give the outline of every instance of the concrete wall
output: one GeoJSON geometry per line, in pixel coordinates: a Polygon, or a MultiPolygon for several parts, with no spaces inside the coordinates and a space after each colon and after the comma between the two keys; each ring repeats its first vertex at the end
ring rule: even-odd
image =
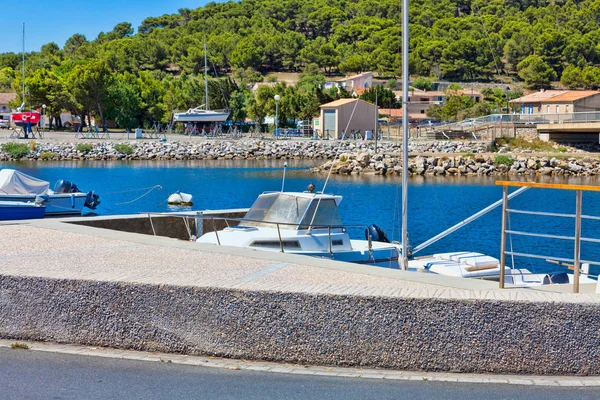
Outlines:
{"type": "Polygon", "coordinates": [[[370,297],[294,293],[260,292],[177,286],[65,280],[31,277],[0,276],[0,337],[18,340],[38,340],[152,351],[159,351],[312,364],[438,371],[543,374],[600,374],[600,315],[597,305],[585,303],[425,299],[370,297]]]}
{"type": "Polygon", "coordinates": [[[244,217],[248,209],[242,209],[218,210],[207,210],[203,212],[204,219],[201,219],[200,230],[196,231],[196,221],[194,217],[187,218],[190,231],[188,229],[182,217],[174,216],[152,215],[152,223],[147,215],[129,215],[93,218],[75,219],[66,220],[66,222],[81,225],[126,232],[137,233],[175,238],[183,240],[189,240],[191,234],[200,234],[224,229],[227,226],[237,226],[240,222],[231,220],[226,221],[224,218],[232,218],[236,219],[244,217]]]}

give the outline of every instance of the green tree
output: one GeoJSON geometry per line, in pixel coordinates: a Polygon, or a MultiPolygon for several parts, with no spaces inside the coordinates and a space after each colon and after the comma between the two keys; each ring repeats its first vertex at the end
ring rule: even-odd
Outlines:
{"type": "Polygon", "coordinates": [[[541,56],[535,55],[530,55],[518,64],[517,68],[519,76],[524,80],[527,87],[533,89],[541,89],[550,87],[550,82],[556,78],[556,73],[552,68],[541,56]]]}

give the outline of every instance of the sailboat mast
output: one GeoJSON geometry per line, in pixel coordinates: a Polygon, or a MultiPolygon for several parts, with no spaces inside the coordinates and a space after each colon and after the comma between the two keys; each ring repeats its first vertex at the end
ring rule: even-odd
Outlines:
{"type": "Polygon", "coordinates": [[[401,235],[402,255],[402,269],[408,270],[408,233],[407,229],[408,219],[407,211],[408,207],[408,138],[409,137],[408,104],[409,69],[408,70],[409,59],[409,29],[408,25],[409,5],[409,0],[403,0],[402,17],[402,85],[403,90],[402,97],[402,110],[403,114],[402,123],[403,157],[402,162],[402,230],[401,235]]]}
{"type": "Polygon", "coordinates": [[[209,101],[208,92],[209,94],[208,87],[208,81],[207,54],[207,45],[206,40],[205,38],[204,45],[204,53],[205,69],[204,73],[205,79],[205,110],[209,111],[209,101]]]}
{"type": "Polygon", "coordinates": [[[22,110],[20,111],[24,111],[25,99],[25,24],[23,21],[22,28],[22,110]]]}

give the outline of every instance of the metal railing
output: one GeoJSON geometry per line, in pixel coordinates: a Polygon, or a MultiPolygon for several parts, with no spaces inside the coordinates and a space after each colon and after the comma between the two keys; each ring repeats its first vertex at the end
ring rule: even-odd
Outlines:
{"type": "Polygon", "coordinates": [[[300,230],[305,230],[310,231],[327,229],[328,237],[328,250],[330,255],[333,255],[332,230],[340,229],[343,233],[350,229],[357,229],[364,228],[367,235],[368,250],[372,257],[372,241],[371,233],[368,225],[315,225],[299,223],[289,223],[269,221],[255,220],[244,218],[225,217],[213,216],[205,216],[201,210],[197,212],[167,213],[143,213],[148,215],[154,236],[157,236],[155,228],[152,220],[152,216],[169,217],[178,217],[183,219],[190,240],[193,241],[204,233],[199,230],[199,221],[210,220],[218,245],[221,245],[216,222],[214,221],[224,221],[227,227],[237,226],[241,222],[250,222],[276,226],[278,235],[280,252],[284,253],[284,244],[281,235],[281,227],[289,226],[296,227],[300,230]],[[192,235],[192,229],[189,222],[190,218],[195,220],[195,233],[192,235]],[[238,224],[230,225],[230,222],[238,222],[238,224]]]}
{"type": "Polygon", "coordinates": [[[600,186],[559,184],[552,184],[529,182],[496,181],[496,185],[503,186],[503,196],[501,230],[500,275],[500,288],[504,288],[506,259],[507,255],[549,260],[552,260],[563,263],[572,263],[574,272],[573,281],[573,293],[579,293],[580,268],[582,263],[587,263],[591,265],[600,265],[600,262],[584,260],[581,259],[581,242],[600,243],[600,239],[581,237],[581,223],[583,219],[592,220],[600,220],[600,217],[594,216],[582,215],[582,195],[583,191],[600,191],[600,186]],[[509,199],[508,190],[509,186],[518,187],[526,187],[546,189],[551,189],[572,190],[576,192],[576,209],[575,214],[568,214],[510,209],[508,203],[509,199]],[[575,231],[573,236],[534,233],[507,229],[507,219],[510,214],[516,214],[535,215],[548,217],[569,218],[575,218],[575,231]],[[521,253],[506,250],[506,234],[518,236],[539,237],[539,238],[565,240],[574,242],[574,257],[571,259],[567,258],[544,255],[521,253]]]}

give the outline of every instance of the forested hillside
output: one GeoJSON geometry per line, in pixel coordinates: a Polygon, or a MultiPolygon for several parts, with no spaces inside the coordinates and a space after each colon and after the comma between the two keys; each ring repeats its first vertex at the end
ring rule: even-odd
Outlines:
{"type": "MultiPolygon", "coordinates": [[[[102,114],[107,110],[112,117],[125,113],[134,119],[162,119],[174,109],[183,109],[198,103],[204,86],[194,77],[203,71],[203,41],[207,40],[212,74],[227,75],[237,78],[225,84],[226,96],[242,108],[241,113],[253,114],[251,101],[241,84],[262,80],[261,76],[274,71],[305,71],[305,94],[312,91],[312,99],[304,100],[315,103],[328,97],[309,85],[320,83],[310,76],[374,71],[381,76],[392,77],[400,71],[401,13],[400,0],[242,0],[238,2],[212,3],[194,10],[182,9],[177,14],[146,18],[135,34],[131,24],[125,22],[92,40],[76,33],[62,46],[50,42],[39,51],[27,55],[27,85],[31,94],[30,102],[46,102],[51,108],[84,109],[102,114]],[[127,100],[128,107],[138,110],[115,110],[114,105],[127,100]]],[[[570,88],[594,88],[600,86],[600,69],[596,66],[600,61],[600,1],[490,0],[410,0],[411,38],[410,75],[453,80],[495,80],[500,76],[522,81],[531,88],[547,87],[557,79],[570,88]]],[[[0,54],[0,91],[20,87],[19,54],[0,54]]],[[[213,107],[224,106],[219,85],[211,86],[213,107]]]]}

